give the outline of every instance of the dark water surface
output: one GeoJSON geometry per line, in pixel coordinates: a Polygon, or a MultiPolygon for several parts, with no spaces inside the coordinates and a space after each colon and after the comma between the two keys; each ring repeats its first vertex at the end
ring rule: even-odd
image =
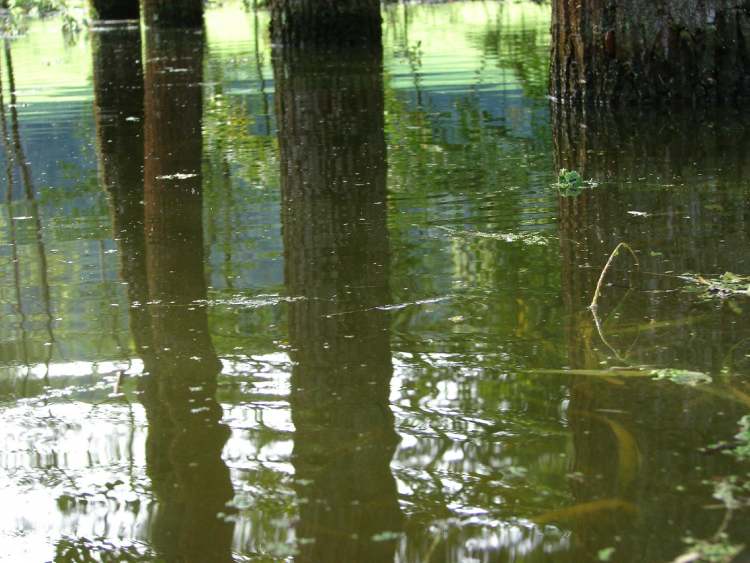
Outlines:
{"type": "Polygon", "coordinates": [[[0,257],[0,559],[4,561],[331,562],[672,561],[687,549],[684,538],[715,539],[721,530],[736,544],[750,534],[748,518],[727,495],[731,476],[748,474],[731,450],[709,447],[733,439],[750,407],[750,300],[696,290],[680,274],[750,273],[750,124],[741,116],[573,116],[552,110],[546,97],[550,8],[532,3],[460,3],[386,8],[384,52],[273,54],[266,38],[267,17],[230,5],[208,11],[206,34],[101,29],[66,43],[55,20],[32,24],[28,35],[4,43],[0,257]],[[623,251],[608,274],[595,318],[587,307],[608,254],[623,240],[637,252],[640,271],[623,251]],[[560,167],[576,169],[599,186],[569,198],[550,187],[560,167]],[[700,371],[714,380],[693,385],[653,378],[651,369],[700,371]]]}

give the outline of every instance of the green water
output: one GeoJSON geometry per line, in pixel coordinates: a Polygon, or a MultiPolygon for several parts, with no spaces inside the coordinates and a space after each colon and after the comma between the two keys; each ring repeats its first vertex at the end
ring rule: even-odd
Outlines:
{"type": "Polygon", "coordinates": [[[55,20],[32,23],[28,34],[4,43],[0,262],[0,561],[339,562],[672,561],[688,549],[683,538],[715,539],[719,530],[740,545],[750,530],[741,492],[717,500],[714,490],[734,475],[741,485],[749,470],[730,447],[741,417],[750,413],[750,302],[745,296],[706,292],[680,275],[750,274],[750,122],[738,114],[565,115],[546,99],[550,7],[534,3],[456,2],[384,8],[384,52],[271,54],[265,12],[246,13],[238,3],[208,9],[205,35],[103,29],[66,39],[55,20]],[[563,197],[551,186],[563,166],[599,183],[575,197],[563,197]],[[595,317],[588,308],[603,265],[619,241],[635,249],[640,269],[626,252],[616,258],[604,282],[595,317]],[[688,385],[652,377],[649,371],[669,368],[703,372],[713,382],[688,385]]]}

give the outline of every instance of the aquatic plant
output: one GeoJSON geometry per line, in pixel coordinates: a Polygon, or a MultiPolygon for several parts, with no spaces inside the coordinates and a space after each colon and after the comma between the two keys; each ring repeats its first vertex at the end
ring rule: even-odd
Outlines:
{"type": "Polygon", "coordinates": [[[564,168],[559,171],[557,182],[552,184],[562,196],[569,197],[573,197],[579,195],[583,190],[596,187],[599,184],[592,179],[584,180],[580,173],[574,170],[568,170],[564,168]]]}
{"type": "Polygon", "coordinates": [[[703,298],[718,298],[723,299],[728,297],[744,295],[745,296],[750,296],[750,276],[746,276],[735,274],[731,272],[726,272],[720,276],[714,277],[708,277],[697,274],[693,274],[685,273],[678,277],[691,283],[688,289],[700,291],[703,298]]]}

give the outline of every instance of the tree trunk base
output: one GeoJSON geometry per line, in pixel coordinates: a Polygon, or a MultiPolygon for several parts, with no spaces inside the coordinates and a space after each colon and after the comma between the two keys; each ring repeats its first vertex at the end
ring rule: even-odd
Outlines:
{"type": "Polygon", "coordinates": [[[666,102],[693,105],[740,102],[750,98],[750,4],[744,0],[665,0],[661,2],[650,0],[552,0],[552,48],[550,89],[552,96],[563,102],[584,105],[654,105],[666,102]]]}

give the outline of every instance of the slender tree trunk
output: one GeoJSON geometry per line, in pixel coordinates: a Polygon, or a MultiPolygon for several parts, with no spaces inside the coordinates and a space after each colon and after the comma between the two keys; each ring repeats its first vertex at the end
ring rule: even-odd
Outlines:
{"type": "Polygon", "coordinates": [[[139,19],[139,0],[90,0],[90,7],[92,18],[100,20],[121,20],[130,19],[135,20],[139,19]]]}
{"type": "Polygon", "coordinates": [[[201,27],[203,24],[203,0],[143,0],[144,20],[147,26],[156,26],[164,28],[173,27],[182,27],[186,28],[195,27],[201,27]]]}
{"type": "Polygon", "coordinates": [[[232,525],[216,515],[227,510],[225,504],[234,496],[229,472],[221,457],[230,430],[221,422],[222,410],[215,398],[220,364],[210,338],[205,302],[207,289],[205,284],[202,219],[202,34],[151,29],[147,35],[145,87],[145,214],[147,270],[156,367],[144,398],[149,414],[149,470],[162,507],[155,529],[154,543],[168,560],[195,562],[215,561],[219,563],[231,561],[232,525]]]}
{"type": "Polygon", "coordinates": [[[381,44],[381,17],[379,0],[271,0],[271,35],[274,43],[290,46],[307,47],[315,45],[344,46],[381,44]]]}
{"type": "Polygon", "coordinates": [[[395,541],[373,542],[370,538],[379,532],[399,530],[401,522],[395,482],[389,467],[398,440],[388,400],[392,370],[387,311],[379,308],[389,303],[389,248],[386,221],[386,158],[383,122],[382,56],[379,50],[349,50],[328,55],[277,50],[274,65],[281,160],[282,214],[286,285],[291,296],[300,297],[289,306],[289,336],[293,365],[291,405],[295,431],[293,460],[301,497],[308,499],[302,506],[296,535],[316,540],[301,547],[300,562],[337,561],[384,562],[394,560],[395,541]]]}
{"type": "Polygon", "coordinates": [[[552,33],[551,94],[560,101],[589,104],[637,104],[676,101],[707,105],[716,101],[733,102],[750,95],[750,4],[745,0],[552,0],[552,33]]]}

